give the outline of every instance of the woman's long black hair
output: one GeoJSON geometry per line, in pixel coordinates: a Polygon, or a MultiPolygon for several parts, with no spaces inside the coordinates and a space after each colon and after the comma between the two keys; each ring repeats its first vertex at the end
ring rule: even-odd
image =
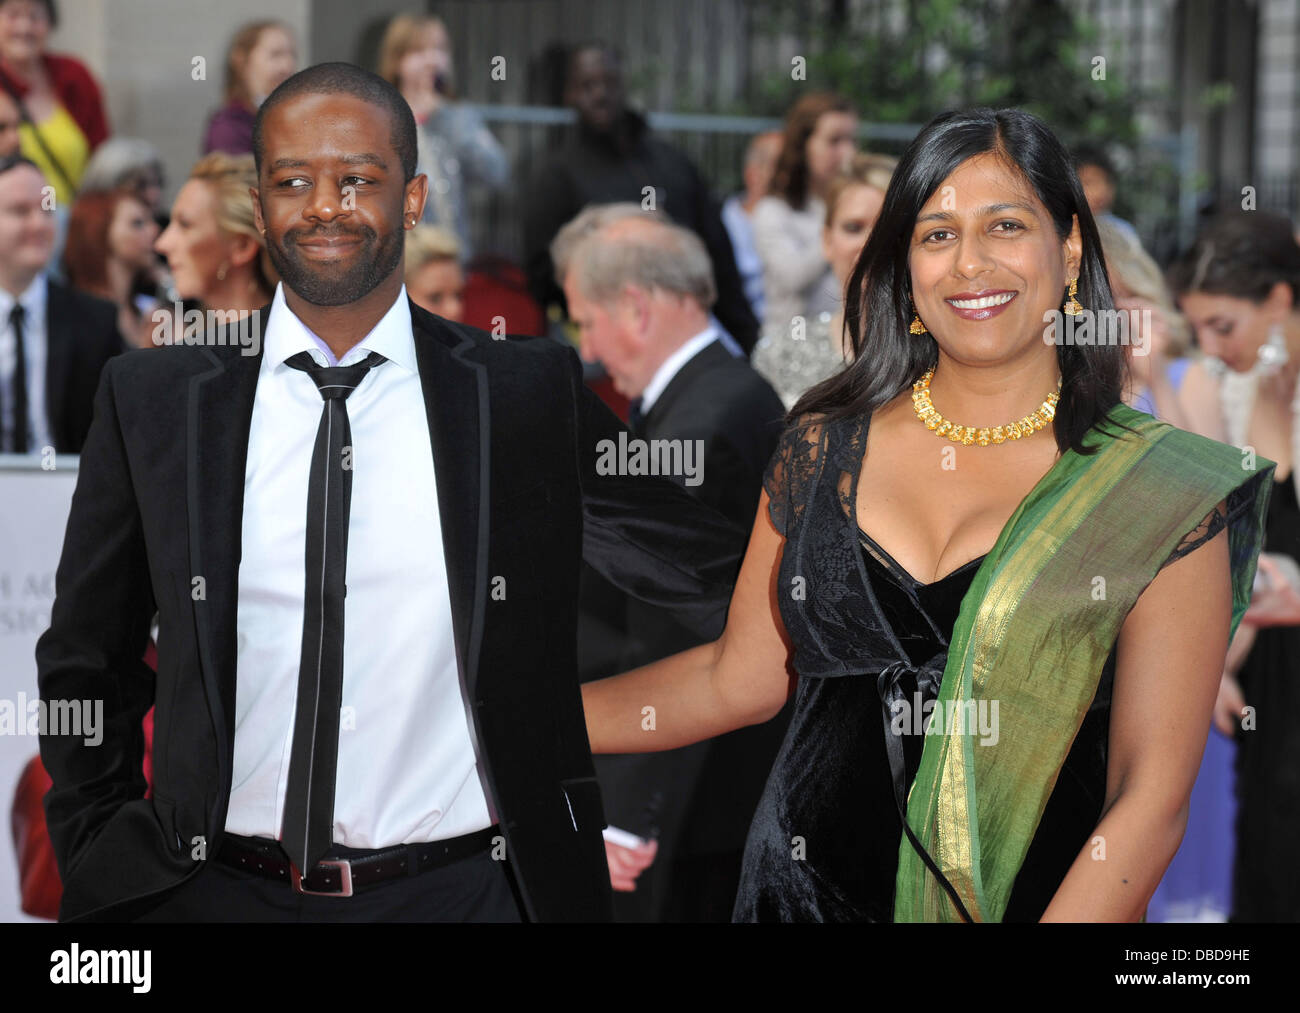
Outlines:
{"type": "MultiPolygon", "coordinates": [[[[1069,236],[1076,214],[1083,244],[1077,298],[1087,311],[1114,310],[1097,229],[1067,151],[1043,121],[1019,109],[976,109],[942,113],[927,124],[909,145],[894,172],[878,219],[846,285],[844,318],[854,361],[843,371],[807,391],[790,410],[790,420],[812,413],[828,420],[869,414],[911,386],[938,358],[937,344],[929,334],[911,335],[908,329],[913,315],[908,258],[915,222],[924,204],[963,161],[985,153],[997,153],[1020,171],[1049,213],[1062,240],[1069,236]]],[[[1127,366],[1123,346],[1116,344],[1069,345],[1057,343],[1062,389],[1053,424],[1058,449],[1087,453],[1082,438],[1120,400],[1127,366]]]]}

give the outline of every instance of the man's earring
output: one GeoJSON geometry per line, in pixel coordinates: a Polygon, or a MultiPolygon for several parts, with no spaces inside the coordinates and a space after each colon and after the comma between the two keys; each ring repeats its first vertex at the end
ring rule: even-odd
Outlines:
{"type": "Polygon", "coordinates": [[[1078,278],[1077,277],[1071,280],[1068,293],[1068,299],[1063,309],[1065,314],[1073,316],[1077,316],[1083,312],[1083,307],[1076,299],[1078,278]]]}
{"type": "Polygon", "coordinates": [[[914,308],[914,318],[909,327],[909,333],[915,335],[919,335],[928,333],[927,329],[920,319],[919,314],[914,308]]]}

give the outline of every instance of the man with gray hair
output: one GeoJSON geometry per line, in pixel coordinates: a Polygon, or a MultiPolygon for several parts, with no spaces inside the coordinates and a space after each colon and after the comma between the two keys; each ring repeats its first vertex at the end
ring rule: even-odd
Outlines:
{"type": "MultiPolygon", "coordinates": [[[[586,211],[558,233],[553,253],[572,319],[579,329],[582,359],[602,362],[619,392],[632,400],[630,429],[652,461],[679,461],[692,467],[668,468],[669,476],[746,531],[753,527],[763,473],[783,428],[783,404],[768,383],[744,361],[725,351],[709,311],[717,296],[711,261],[703,243],[692,231],[641,211],[619,213],[620,204],[586,211]]],[[[784,717],[680,750],[612,757],[594,756],[610,826],[605,833],[618,920],[729,921],[748,826],[786,728],[784,717]]],[[[616,668],[624,671],[703,642],[654,608],[630,598],[620,600],[626,637],[616,668]]]]}
{"type": "MultiPolygon", "coordinates": [[[[549,253],[555,268],[555,276],[562,284],[575,250],[582,241],[606,226],[618,221],[633,219],[655,221],[671,224],[670,220],[660,212],[645,209],[636,202],[627,201],[599,204],[590,204],[571,220],[562,226],[550,244],[549,253]]],[[[714,327],[721,342],[734,356],[744,357],[743,351],[710,310],[708,319],[714,327]]]]}

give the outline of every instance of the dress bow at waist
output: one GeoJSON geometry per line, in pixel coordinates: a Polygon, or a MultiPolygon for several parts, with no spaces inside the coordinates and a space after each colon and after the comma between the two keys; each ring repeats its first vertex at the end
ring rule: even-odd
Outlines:
{"type": "Polygon", "coordinates": [[[947,658],[946,652],[941,652],[918,667],[906,661],[895,661],[884,667],[877,675],[877,690],[886,714],[895,710],[899,701],[906,700],[906,693],[901,681],[905,675],[915,676],[917,689],[924,700],[937,698],[947,658]]]}
{"type": "Polygon", "coordinates": [[[894,728],[891,716],[899,707],[901,701],[906,706],[906,690],[900,683],[905,675],[915,676],[917,690],[922,702],[937,699],[947,659],[947,652],[941,652],[918,667],[907,661],[896,661],[888,664],[877,674],[877,689],[880,699],[886,749],[889,761],[896,804],[904,832],[918,854],[943,886],[966,921],[971,921],[970,916],[955,891],[916,837],[908,822],[906,812],[908,791],[902,737],[894,728]]]}

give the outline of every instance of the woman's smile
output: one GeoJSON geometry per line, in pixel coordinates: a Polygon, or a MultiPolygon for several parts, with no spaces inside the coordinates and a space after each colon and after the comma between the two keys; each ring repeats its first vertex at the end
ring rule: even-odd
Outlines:
{"type": "Polygon", "coordinates": [[[945,301],[957,316],[967,320],[986,320],[998,315],[1016,298],[1017,292],[1002,290],[987,290],[979,293],[962,293],[946,298],[945,301]]]}

